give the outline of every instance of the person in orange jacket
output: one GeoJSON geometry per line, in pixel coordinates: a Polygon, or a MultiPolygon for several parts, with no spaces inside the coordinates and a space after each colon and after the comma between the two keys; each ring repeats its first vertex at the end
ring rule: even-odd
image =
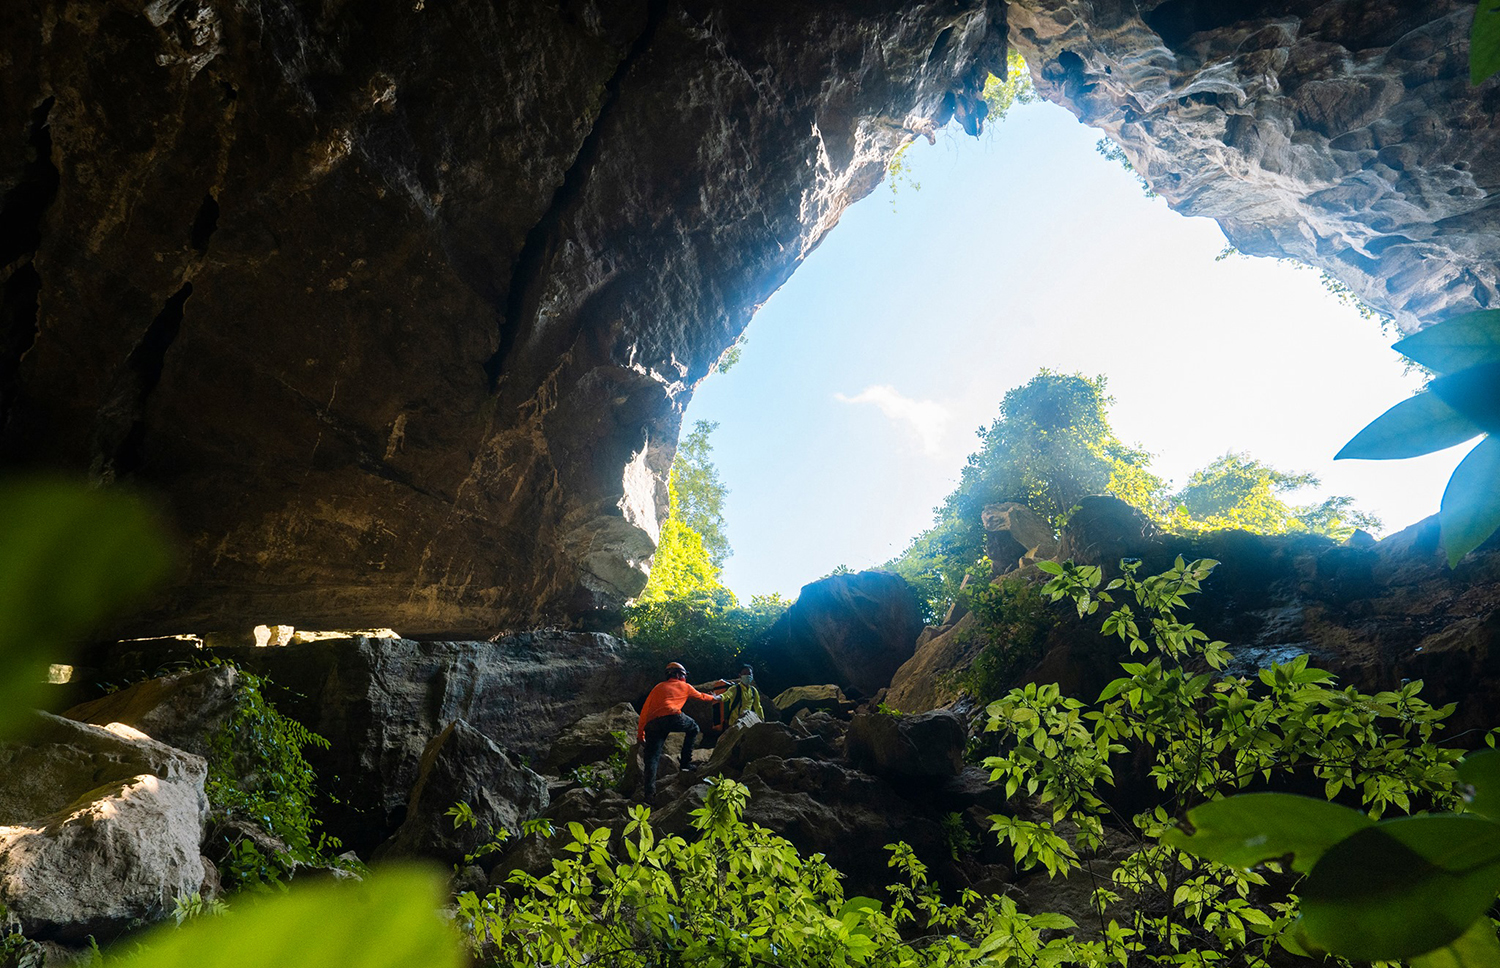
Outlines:
{"type": "Polygon", "coordinates": [[[671,662],[666,667],[667,678],[652,689],[643,706],[638,723],[638,742],[644,743],[644,782],[645,800],[650,801],[655,795],[657,770],[667,736],[673,732],[685,733],[679,765],[684,772],[694,770],[691,757],[700,730],[696,722],[681,711],[687,700],[693,698],[711,702],[719,701],[721,696],[701,692],[687,682],[687,671],[679,662],[671,662]]]}

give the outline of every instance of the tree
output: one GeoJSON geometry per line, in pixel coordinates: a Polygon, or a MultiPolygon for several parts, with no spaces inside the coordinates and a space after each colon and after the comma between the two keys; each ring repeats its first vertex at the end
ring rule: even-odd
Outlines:
{"type": "Polygon", "coordinates": [[[1156,509],[1166,485],[1149,471],[1150,454],[1121,442],[1108,425],[1106,378],[1057,373],[1044,369],[1024,385],[1009,391],[1002,400],[999,417],[988,427],[978,431],[982,446],[969,458],[957,487],[935,511],[936,522],[886,567],[905,578],[926,598],[934,618],[953,600],[966,569],[983,554],[984,534],[980,518],[985,505],[1010,501],[1022,502],[1059,525],[1082,497],[1110,492],[1137,505],[1156,509]]]}
{"type": "Polygon", "coordinates": [[[1380,519],[1352,507],[1353,498],[1336,495],[1314,505],[1292,506],[1281,495],[1320,484],[1315,475],[1285,473],[1242,452],[1230,452],[1192,474],[1187,485],[1170,498],[1174,513],[1166,523],[1180,530],[1239,529],[1265,534],[1306,531],[1343,539],[1357,528],[1380,529],[1380,519]]]}
{"type": "Polygon", "coordinates": [[[719,601],[734,605],[734,596],[720,581],[724,562],[731,553],[722,509],[727,492],[711,459],[712,447],[711,436],[718,423],[698,421],[679,445],[668,478],[669,510],[660,534],[649,581],[638,600],[644,603],[676,599],[719,601]]]}

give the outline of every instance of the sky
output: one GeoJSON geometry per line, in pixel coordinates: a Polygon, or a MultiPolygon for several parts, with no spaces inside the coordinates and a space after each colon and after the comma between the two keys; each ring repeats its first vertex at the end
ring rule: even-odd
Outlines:
{"type": "Polygon", "coordinates": [[[1389,345],[1396,338],[1325,292],[1317,271],[1241,256],[1215,261],[1227,242],[1213,220],[1183,217],[1144,193],[1135,176],[1093,149],[1101,134],[1046,102],[1018,107],[978,140],[949,128],[934,147],[920,141],[907,152],[913,184],[885,184],[845,213],[840,223],[753,318],[739,363],[699,384],[684,422],[715,421],[714,460],[729,491],[724,512],[732,549],[722,580],[742,598],[775,591],[789,596],[841,564],[857,570],[887,562],[933,522],[933,509],[950,492],[1005,393],[1043,369],[1107,376],[1113,429],[1122,440],[1154,454],[1153,470],[1176,485],[1226,451],[1245,451],[1285,472],[1313,472],[1324,486],[1299,498],[1345,494],[1382,519],[1388,535],[1437,511],[1447,478],[1470,445],[1409,461],[1332,461],[1333,454],[1365,424],[1421,387],[1389,345]]]}

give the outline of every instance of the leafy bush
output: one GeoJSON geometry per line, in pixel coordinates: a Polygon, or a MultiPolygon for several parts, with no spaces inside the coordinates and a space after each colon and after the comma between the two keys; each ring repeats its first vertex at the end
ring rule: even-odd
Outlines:
{"type": "Polygon", "coordinates": [[[204,787],[215,814],[230,820],[242,820],[261,828],[285,845],[285,850],[264,850],[231,823],[218,825],[226,862],[220,867],[226,889],[275,885],[302,865],[333,863],[331,856],[341,845],[338,839],[318,833],[319,821],[315,818],[316,774],[302,752],[309,746],[328,749],[329,741],[279,712],[265,696],[268,680],[239,668],[241,687],[238,706],[228,722],[209,739],[209,773],[204,787]]]}
{"type": "Polygon", "coordinates": [[[681,661],[689,665],[714,668],[727,667],[747,648],[758,641],[791,604],[778,594],[753,597],[749,607],[741,607],[731,595],[714,599],[677,598],[638,602],[626,609],[624,636],[642,648],[649,661],[660,664],[670,660],[681,661]]]}
{"type": "Polygon", "coordinates": [[[837,874],[820,855],[803,856],[788,841],[742,819],[749,789],[730,779],[711,781],[705,805],[691,814],[695,839],[658,835],[649,822],[650,809],[637,804],[619,838],[606,828],[589,831],[576,822],[568,825],[570,841],[548,875],[538,878],[518,870],[509,877],[517,897],[499,888],[483,898],[470,891],[458,897],[459,920],[481,962],[495,966],[608,965],[612,968],[773,965],[784,968],[866,965],[901,968],[948,965],[1055,964],[1064,950],[1097,958],[1102,948],[1065,939],[1044,940],[1044,933],[1076,926],[1062,915],[1023,915],[1008,896],[984,898],[969,890],[957,905],[946,904],[927,883],[926,868],[905,844],[887,845],[902,882],[891,886],[889,904],[866,897],[845,898],[837,874]]]}
{"type": "MultiPolygon", "coordinates": [[[[1436,736],[1453,707],[1434,708],[1420,699],[1420,681],[1374,695],[1334,687],[1332,674],[1309,666],[1306,655],[1262,670],[1253,678],[1209,671],[1226,669],[1232,654],[1176,614],[1218,563],[1179,561],[1164,574],[1140,579],[1131,564],[1122,562],[1123,576],[1102,589],[1099,568],[1043,563],[1053,577],[1044,590],[1051,598],[1072,600],[1081,618],[1110,605],[1101,627],[1143,659],[1122,664],[1125,675],[1108,685],[1095,706],[1062,696],[1057,686],[1030,684],[989,705],[987,729],[1002,738],[1001,752],[985,761],[1009,795],[1032,794],[1052,813],[1049,820],[994,817],[994,830],[1012,845],[1018,866],[1062,875],[1083,868],[1096,886],[1092,901],[1111,961],[1142,957],[1156,964],[1236,963],[1264,967],[1276,944],[1298,951],[1293,935],[1298,897],[1271,889],[1265,874],[1201,860],[1160,839],[1188,809],[1261,782],[1317,784],[1328,798],[1346,797],[1376,815],[1454,804],[1455,762],[1463,753],[1436,745],[1436,736]],[[1140,762],[1159,792],[1156,804],[1129,817],[1107,800],[1116,762],[1140,762]],[[1102,861],[1106,848],[1123,849],[1110,864],[1102,861]]],[[[1280,875],[1280,865],[1269,863],[1265,872],[1280,875]]]]}
{"type": "Polygon", "coordinates": [[[569,779],[573,782],[586,787],[596,787],[611,786],[624,776],[628,758],[634,750],[635,742],[631,733],[623,730],[612,730],[609,735],[615,747],[614,751],[603,761],[577,767],[571,773],[569,779]]]}
{"type": "Polygon", "coordinates": [[[959,679],[963,687],[980,702],[987,703],[999,697],[1015,680],[1017,674],[1040,658],[1049,629],[1055,624],[1037,583],[1018,577],[1006,577],[991,583],[989,559],[985,558],[972,570],[970,584],[959,593],[961,601],[975,616],[975,629],[971,634],[983,638],[984,645],[970,667],[959,679]]]}

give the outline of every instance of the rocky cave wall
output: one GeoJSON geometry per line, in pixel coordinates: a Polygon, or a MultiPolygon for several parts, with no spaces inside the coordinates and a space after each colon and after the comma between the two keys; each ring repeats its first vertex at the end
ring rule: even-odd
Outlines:
{"type": "Polygon", "coordinates": [[[1244,252],[1294,256],[1327,268],[1408,328],[1495,298],[1496,83],[1467,84],[1467,30],[1475,5],[1464,2],[1140,0],[843,0],[821,4],[476,0],[151,0],[17,0],[0,10],[6,45],[0,107],[0,460],[5,468],[51,468],[164,493],[189,550],[182,580],[131,632],[224,628],[264,622],[451,632],[586,618],[609,610],[643,583],[682,410],[696,383],[848,205],[874,187],[894,146],[927,121],[978,128],[983,77],[1002,65],[1006,21],[1042,92],[1118,140],[1147,179],[1179,212],[1216,217],[1244,252]]]}
{"type": "Polygon", "coordinates": [[[0,327],[0,462],[7,468],[55,469],[163,492],[188,546],[187,569],[174,591],[130,631],[182,631],[281,621],[314,628],[386,623],[407,632],[472,630],[586,618],[643,586],[682,410],[692,388],[851,201],[872,190],[907,126],[959,117],[975,128],[985,76],[1004,61],[1003,5],[995,0],[790,2],[428,0],[16,0],[0,9],[5,83],[0,89],[0,190],[4,191],[0,327]]]}
{"type": "Polygon", "coordinates": [[[1493,192],[1500,179],[1500,147],[1494,118],[1500,107],[1500,87],[1493,78],[1475,89],[1469,82],[1468,36],[1476,4],[1450,0],[1017,0],[1009,6],[1010,39],[1031,65],[1037,89],[1122,145],[1133,166],[1172,207],[1184,215],[1214,217],[1237,248],[1250,255],[1291,256],[1326,270],[1408,331],[1453,314],[1496,304],[1499,253],[1493,192]]]}

